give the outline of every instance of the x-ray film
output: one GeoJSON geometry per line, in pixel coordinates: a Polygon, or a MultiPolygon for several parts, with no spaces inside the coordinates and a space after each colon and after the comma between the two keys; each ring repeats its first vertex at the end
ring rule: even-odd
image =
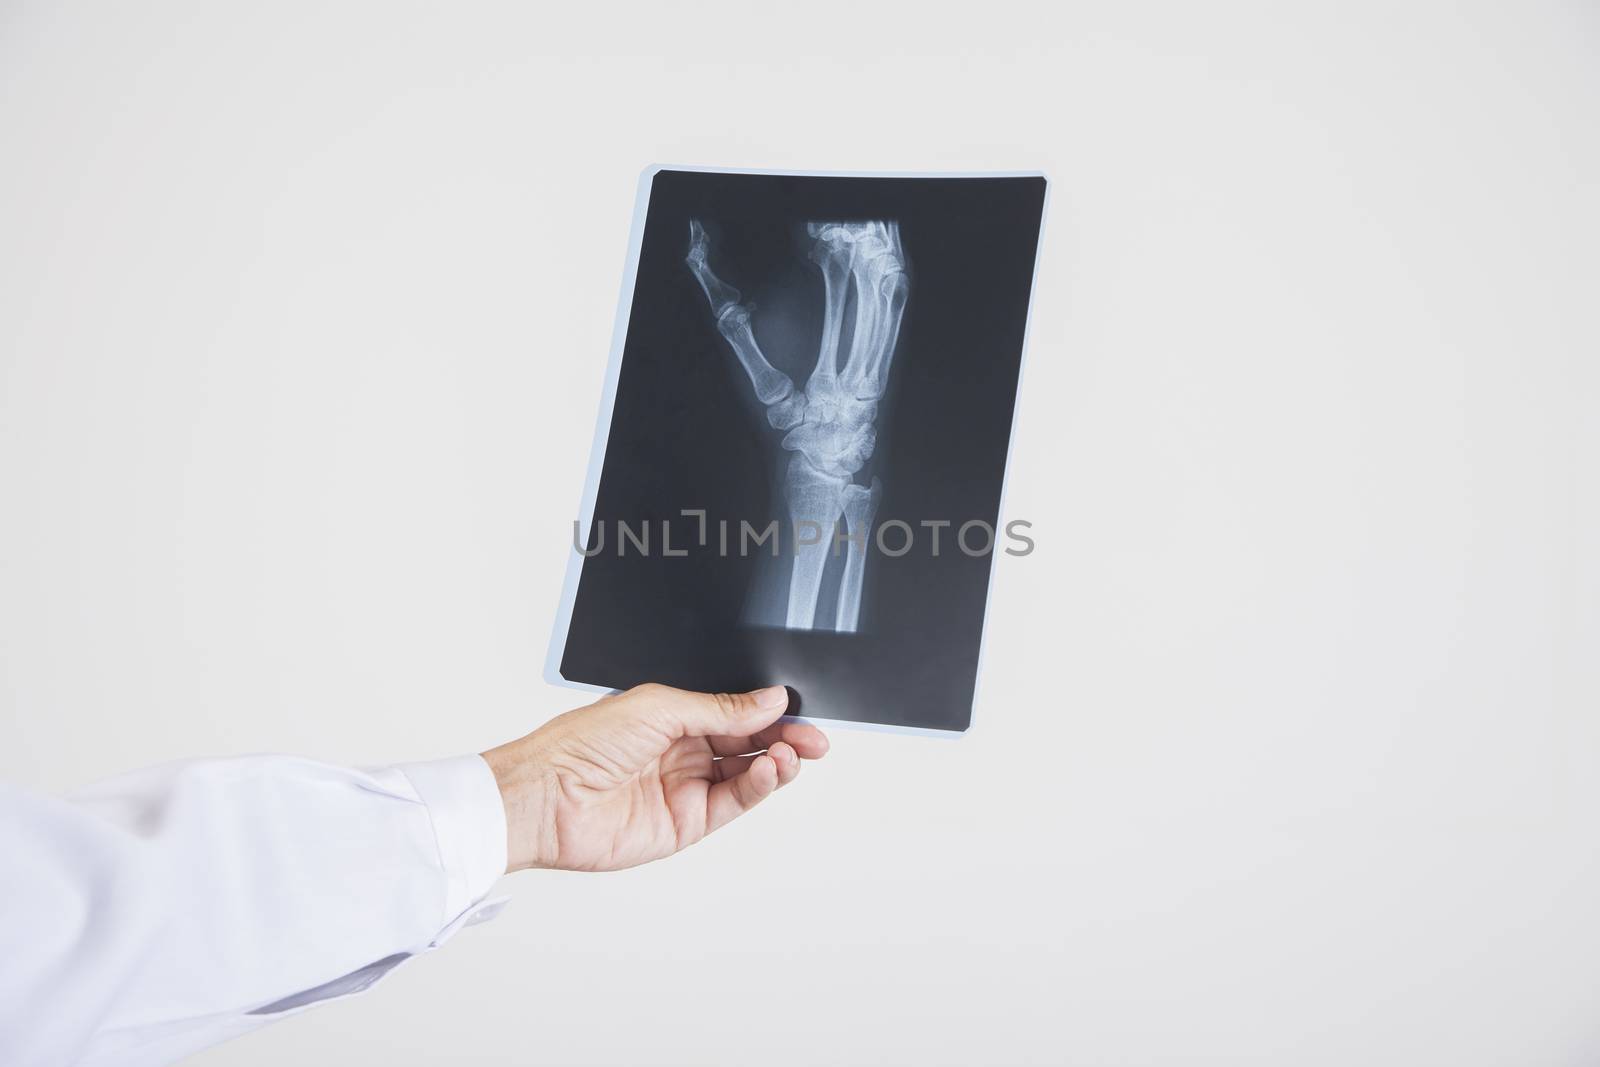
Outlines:
{"type": "Polygon", "coordinates": [[[832,175],[652,168],[641,182],[604,399],[546,672],[552,683],[606,692],[649,681],[706,691],[739,691],[782,682],[798,695],[793,718],[905,731],[961,733],[971,725],[992,566],[998,554],[1027,555],[1034,543],[1025,520],[1004,520],[1000,508],[1047,185],[1043,175],[832,175]]]}

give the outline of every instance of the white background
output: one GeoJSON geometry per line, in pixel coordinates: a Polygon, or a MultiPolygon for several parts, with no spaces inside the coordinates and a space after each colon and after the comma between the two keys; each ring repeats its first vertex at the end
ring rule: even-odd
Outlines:
{"type": "Polygon", "coordinates": [[[319,1010],[197,1059],[210,1066],[289,1063],[1574,1064],[1600,1062],[1600,500],[1596,490],[1600,253],[1600,16],[1592,5],[1151,7],[776,5],[34,5],[6,2],[0,20],[0,775],[52,790],[172,756],[277,750],[363,764],[475,750],[517,735],[581,698],[539,680],[602,383],[637,174],[649,162],[829,169],[1045,169],[1054,184],[1005,514],[1036,523],[1037,553],[999,561],[975,731],[956,742],[836,732],[834,753],[756,815],[676,860],[616,876],[521,875],[510,910],[354,1002],[319,1010]]]}

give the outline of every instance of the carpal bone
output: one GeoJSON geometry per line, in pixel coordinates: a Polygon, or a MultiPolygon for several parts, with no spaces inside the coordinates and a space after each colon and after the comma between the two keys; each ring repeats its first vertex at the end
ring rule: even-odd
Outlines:
{"type": "Polygon", "coordinates": [[[774,404],[768,408],[767,417],[770,424],[777,430],[788,430],[800,424],[806,415],[807,399],[805,393],[794,393],[786,399],[774,404]]]}
{"type": "Polygon", "coordinates": [[[835,419],[820,423],[806,418],[782,439],[782,448],[802,454],[818,469],[840,478],[846,478],[858,472],[873,452],[875,445],[875,431],[870,424],[855,426],[835,419]]]}

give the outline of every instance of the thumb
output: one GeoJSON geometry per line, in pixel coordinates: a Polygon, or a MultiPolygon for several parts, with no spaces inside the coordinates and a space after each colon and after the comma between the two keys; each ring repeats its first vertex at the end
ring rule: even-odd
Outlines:
{"type": "Polygon", "coordinates": [[[781,685],[738,694],[693,692],[656,684],[646,684],[622,693],[623,701],[637,706],[639,712],[648,714],[675,736],[749,735],[777,720],[788,707],[788,691],[781,685]]]}

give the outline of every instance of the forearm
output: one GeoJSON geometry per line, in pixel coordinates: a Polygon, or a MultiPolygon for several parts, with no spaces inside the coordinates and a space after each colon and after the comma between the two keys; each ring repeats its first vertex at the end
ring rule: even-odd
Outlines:
{"type": "Polygon", "coordinates": [[[0,934],[0,1063],[33,1063],[32,1050],[127,1048],[126,1062],[136,1062],[142,1035],[167,1042],[265,1008],[378,962],[425,950],[459,914],[485,893],[505,867],[505,828],[493,777],[478,758],[362,772],[282,756],[175,763],[88,788],[65,802],[9,790],[0,804],[0,846],[6,854],[4,895],[9,916],[28,916],[0,934]]]}

